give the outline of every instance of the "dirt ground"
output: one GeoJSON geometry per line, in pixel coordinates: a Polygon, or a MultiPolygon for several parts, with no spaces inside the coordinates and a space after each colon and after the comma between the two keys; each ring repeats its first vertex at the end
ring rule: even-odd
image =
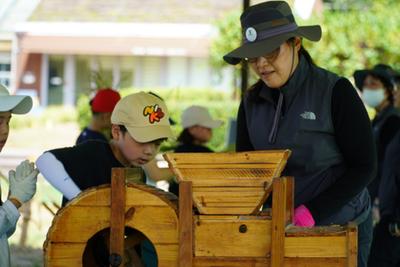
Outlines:
{"type": "Polygon", "coordinates": [[[14,245],[11,245],[10,250],[11,248],[11,256],[12,262],[11,266],[14,267],[39,267],[43,266],[43,257],[42,248],[26,247],[22,247],[14,245]]]}

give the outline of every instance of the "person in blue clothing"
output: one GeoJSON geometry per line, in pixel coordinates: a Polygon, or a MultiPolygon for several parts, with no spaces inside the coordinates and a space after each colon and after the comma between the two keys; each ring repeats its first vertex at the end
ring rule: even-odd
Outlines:
{"type": "MultiPolygon", "coordinates": [[[[29,162],[27,159],[18,165],[15,171],[11,170],[8,175],[9,181],[9,191],[7,199],[3,204],[1,194],[1,185],[0,188],[0,267],[10,267],[10,253],[8,243],[8,239],[14,232],[16,228],[16,224],[20,216],[18,209],[25,203],[29,201],[34,195],[36,191],[36,186],[38,171],[34,168],[34,164],[29,162]]],[[[0,151],[2,150],[9,136],[9,123],[13,114],[24,114],[29,112],[32,107],[32,99],[28,96],[10,95],[7,88],[0,83],[0,151]]]]}
{"type": "Polygon", "coordinates": [[[96,94],[90,102],[90,106],[92,114],[91,120],[88,126],[85,127],[76,140],[76,144],[82,143],[88,140],[101,140],[107,142],[109,138],[106,137],[104,133],[107,131],[111,131],[111,115],[114,108],[117,103],[121,98],[120,94],[116,91],[107,87],[106,89],[99,89],[96,94]]]}
{"type": "Polygon", "coordinates": [[[292,153],[283,172],[283,176],[293,176],[295,181],[294,204],[294,225],[311,228],[315,225],[345,224],[354,220],[358,225],[358,267],[366,267],[372,236],[372,221],[369,195],[366,187],[376,174],[376,154],[369,117],[362,101],[350,81],[316,65],[302,43],[303,38],[313,41],[320,41],[322,28],[318,25],[308,26],[298,26],[289,5],[284,1],[269,1],[248,7],[240,17],[244,42],[239,47],[224,56],[226,62],[234,65],[246,60],[259,80],[246,91],[239,107],[237,119],[237,128],[236,151],[245,151],[281,149],[290,149],[292,153]]]}

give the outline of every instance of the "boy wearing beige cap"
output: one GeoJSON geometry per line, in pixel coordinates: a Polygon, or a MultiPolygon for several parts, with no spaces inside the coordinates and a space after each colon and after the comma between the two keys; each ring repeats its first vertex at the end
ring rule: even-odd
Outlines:
{"type": "MultiPolygon", "coordinates": [[[[11,170],[9,173],[9,191],[7,199],[3,204],[1,198],[1,186],[0,189],[0,267],[6,267],[10,266],[10,256],[8,243],[8,239],[15,231],[17,221],[20,215],[18,210],[22,205],[24,203],[30,200],[36,192],[36,184],[38,171],[34,169],[34,164],[26,160],[18,164],[15,171],[11,170]]],[[[28,96],[10,95],[7,88],[0,83],[0,151],[2,150],[8,138],[9,132],[9,124],[12,114],[26,114],[32,109],[32,99],[28,96]]]]}
{"type": "MultiPolygon", "coordinates": [[[[173,136],[169,123],[167,107],[162,100],[148,93],[140,92],[123,97],[114,108],[111,118],[111,127],[112,139],[108,142],[97,140],[90,140],[76,146],[51,150],[44,153],[37,159],[36,163],[44,178],[63,194],[64,198],[63,204],[75,197],[83,190],[93,186],[111,183],[111,171],[113,167],[140,167],[149,162],[156,156],[161,142],[173,136]]],[[[95,259],[97,266],[108,266],[108,252],[101,244],[101,239],[96,241],[96,255],[95,259]]]]}
{"type": "Polygon", "coordinates": [[[93,186],[97,186],[103,184],[109,184],[111,180],[111,169],[114,167],[123,167],[142,166],[152,160],[157,153],[161,142],[173,136],[169,123],[167,107],[163,101],[153,95],[143,92],[132,94],[121,99],[114,108],[111,118],[112,126],[111,125],[112,138],[109,143],[97,140],[91,140],[73,147],[55,149],[45,152],[38,158],[36,163],[40,171],[47,180],[63,194],[66,200],[72,199],[83,190],[93,186]]]}

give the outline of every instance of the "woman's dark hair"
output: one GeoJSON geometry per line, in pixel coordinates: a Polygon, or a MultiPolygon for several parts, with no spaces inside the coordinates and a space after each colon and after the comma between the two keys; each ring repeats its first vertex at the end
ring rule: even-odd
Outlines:
{"type": "Polygon", "coordinates": [[[185,144],[193,144],[193,142],[195,139],[190,133],[188,128],[185,128],[180,134],[178,138],[177,139],[180,143],[185,144]]]}
{"type": "MultiPolygon", "coordinates": [[[[312,65],[316,65],[313,60],[311,56],[307,50],[306,50],[302,44],[301,45],[300,49],[298,53],[300,54],[298,55],[303,55],[307,62],[312,65]]],[[[286,41],[289,43],[292,43],[293,44],[295,40],[295,37],[293,37],[286,41]]]]}
{"type": "MultiPolygon", "coordinates": [[[[299,52],[298,51],[299,55],[303,55],[306,61],[311,65],[316,65],[313,60],[311,56],[308,51],[304,48],[302,44],[301,45],[299,52]]],[[[250,86],[251,87],[247,90],[253,90],[257,88],[259,88],[264,84],[262,80],[260,78],[257,82],[250,86]]],[[[296,37],[293,37],[287,40],[287,42],[291,44],[294,44],[295,38],[296,37]]]]}

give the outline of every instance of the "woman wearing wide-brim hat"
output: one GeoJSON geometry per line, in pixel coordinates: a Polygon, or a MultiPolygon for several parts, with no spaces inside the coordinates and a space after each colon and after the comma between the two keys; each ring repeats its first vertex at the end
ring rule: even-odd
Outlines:
{"type": "Polygon", "coordinates": [[[394,105],[394,71],[390,66],[383,64],[377,64],[371,69],[358,70],[353,73],[356,86],[358,87],[362,94],[362,98],[367,105],[375,109],[376,114],[372,122],[373,134],[376,143],[378,163],[378,172],[376,177],[368,187],[373,203],[377,197],[384,156],[387,146],[400,127],[400,114],[394,105]]]}
{"type": "Polygon", "coordinates": [[[241,16],[241,22],[243,33],[243,44],[223,57],[226,62],[234,65],[245,59],[259,79],[244,95],[238,113],[236,150],[241,151],[275,149],[291,149],[292,153],[283,174],[295,177],[295,225],[310,227],[316,225],[345,224],[350,221],[356,221],[359,225],[359,261],[358,266],[366,266],[372,234],[372,225],[369,196],[366,186],[374,176],[376,171],[376,155],[369,118],[364,106],[355,89],[347,79],[316,66],[302,44],[302,38],[317,42],[321,37],[321,26],[298,26],[295,21],[291,9],[285,1],[270,1],[249,7],[241,16]]]}

